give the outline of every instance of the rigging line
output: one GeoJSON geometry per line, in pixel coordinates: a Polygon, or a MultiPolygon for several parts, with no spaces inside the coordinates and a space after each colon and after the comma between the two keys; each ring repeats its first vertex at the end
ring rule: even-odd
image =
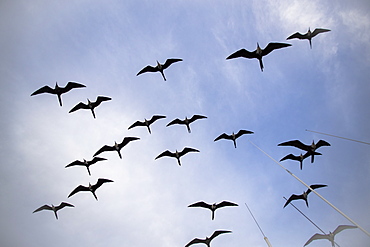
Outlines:
{"type": "Polygon", "coordinates": [[[334,137],[343,139],[352,141],[361,143],[365,144],[370,145],[370,143],[357,140],[344,137],[334,135],[320,132],[310,130],[306,129],[306,131],[312,132],[325,135],[334,137]]]}
{"type": "MultiPolygon", "coordinates": [[[[317,225],[307,216],[300,210],[291,202],[289,204],[292,206],[302,215],[310,222],[318,229],[324,234],[326,235],[326,233],[317,225]]],[[[339,247],[340,247],[335,241],[334,243],[339,247]]],[[[286,201],[287,201],[287,198],[283,197],[286,201]]]]}
{"type": "Polygon", "coordinates": [[[249,142],[262,152],[276,163],[285,170],[291,175],[295,178],[300,182],[323,200],[334,209],[348,220],[353,224],[355,225],[362,231],[367,235],[370,237],[370,233],[368,232],[358,224],[345,214],[328,201],[322,196],[308,185],[287,169],[280,163],[274,159],[268,154],[255,144],[251,141],[249,139],[249,142]]]}
{"type": "Polygon", "coordinates": [[[262,234],[265,239],[266,237],[264,233],[258,223],[251,211],[248,206],[246,202],[245,204],[246,206],[251,215],[255,222],[262,234]]]}

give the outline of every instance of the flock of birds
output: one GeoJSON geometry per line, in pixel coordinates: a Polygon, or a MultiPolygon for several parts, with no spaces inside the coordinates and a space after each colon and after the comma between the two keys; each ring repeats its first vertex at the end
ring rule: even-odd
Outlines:
{"type": "MultiPolygon", "coordinates": [[[[108,159],[97,156],[103,153],[113,151],[117,152],[120,159],[122,160],[121,149],[133,141],[140,140],[140,137],[124,137],[121,143],[114,142],[114,145],[105,145],[95,152],[91,160],[76,160],[65,166],[65,168],[76,166],[85,166],[89,175],[91,175],[90,166],[108,159]]],[[[289,154],[282,158],[280,162],[288,159],[300,162],[300,169],[303,170],[303,161],[310,156],[313,164],[315,155],[323,155],[315,151],[322,146],[330,146],[329,143],[323,140],[307,145],[298,140],[293,140],[278,144],[278,146],[290,146],[298,148],[306,152],[299,155],[289,154]]],[[[257,49],[253,51],[241,49],[230,55],[225,59],[231,59],[241,57],[250,59],[255,58],[259,61],[261,72],[264,68],[262,58],[270,53],[274,50],[291,46],[291,44],[273,42],[269,44],[262,50],[257,42],[257,49]]],[[[60,87],[57,82],[54,88],[47,86],[42,87],[31,94],[31,96],[46,93],[57,95],[60,107],[62,104],[62,100],[61,96],[73,89],[86,87],[85,85],[75,82],[68,82],[65,87],[60,87]]],[[[111,179],[99,178],[96,184],[80,185],[71,191],[68,198],[80,192],[91,192],[97,201],[96,190],[104,184],[113,182],[111,179]]],[[[99,106],[102,102],[111,101],[111,97],[97,96],[95,103],[87,99],[87,103],[80,102],[72,108],[69,112],[70,113],[83,109],[91,110],[94,119],[96,117],[94,109],[99,106]]],[[[166,59],[164,64],[157,62],[157,66],[148,65],[138,72],[136,76],[148,72],[160,72],[164,80],[167,81],[163,71],[174,63],[184,60],[176,58],[166,59]]],[[[211,219],[214,220],[216,210],[223,207],[238,206],[238,204],[227,201],[223,201],[219,203],[210,204],[200,201],[187,206],[190,207],[199,207],[209,209],[212,213],[211,219]]],[[[316,239],[328,239],[334,247],[334,236],[344,229],[356,228],[356,226],[344,225],[340,225],[334,231],[327,234],[315,234],[305,243],[304,247],[316,239]]],[[[192,152],[199,152],[199,150],[189,147],[184,147],[182,151],[173,151],[166,150],[158,155],[155,160],[166,156],[176,158],[178,165],[181,166],[180,158],[186,154],[192,152]]],[[[307,39],[312,50],[312,38],[321,33],[331,31],[328,29],[317,28],[312,32],[308,28],[308,32],[304,34],[298,32],[291,35],[286,39],[307,39]]],[[[304,200],[308,208],[308,196],[312,190],[328,186],[323,184],[314,184],[300,195],[292,194],[283,206],[284,208],[294,200],[304,200]]],[[[242,129],[235,134],[234,131],[230,134],[223,133],[214,139],[214,142],[223,139],[232,141],[235,148],[237,147],[236,140],[243,135],[248,134],[253,134],[254,132],[242,129]]],[[[202,115],[194,115],[190,118],[180,119],[177,118],[168,123],[166,127],[177,124],[186,126],[188,133],[191,133],[190,124],[197,120],[208,118],[202,115]]],[[[209,247],[212,240],[218,236],[225,233],[232,233],[228,230],[216,230],[211,236],[204,239],[195,238],[185,245],[185,247],[195,244],[201,243],[205,244],[209,247]]],[[[147,128],[149,133],[151,134],[150,126],[158,120],[166,118],[166,116],[160,115],[154,115],[148,120],[134,122],[128,129],[142,126],[147,128]]],[[[66,207],[75,207],[71,204],[66,202],[61,202],[58,206],[50,205],[44,205],[36,209],[33,213],[45,210],[50,210],[54,212],[56,219],[58,219],[57,212],[66,207]]]]}

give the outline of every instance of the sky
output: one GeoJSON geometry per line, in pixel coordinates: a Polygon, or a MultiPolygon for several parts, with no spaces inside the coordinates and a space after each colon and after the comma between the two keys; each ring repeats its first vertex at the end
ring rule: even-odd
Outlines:
{"type": "MultiPolygon", "coordinates": [[[[308,189],[275,162],[290,153],[298,155],[303,151],[296,148],[276,146],[282,142],[296,139],[308,144],[321,139],[330,143],[331,147],[321,147],[313,165],[307,158],[301,171],[298,162],[287,160],[280,163],[307,184],[324,184],[329,185],[316,191],[367,231],[370,231],[370,163],[369,145],[308,131],[317,131],[370,143],[370,137],[370,31],[370,6],[368,1],[252,1],[195,1],[93,1],[5,1],[0,2],[0,74],[1,82],[0,113],[1,144],[0,189],[1,246],[162,246],[184,246],[193,239],[209,236],[216,230],[232,230],[231,234],[221,235],[212,241],[212,246],[268,246],[246,207],[246,202],[272,246],[301,246],[319,230],[290,205],[284,208],[285,198],[308,189]],[[141,138],[121,149],[122,159],[112,151],[98,155],[107,159],[90,167],[92,176],[82,167],[64,167],[73,161],[91,158],[103,145],[111,145],[129,136],[141,138]],[[270,42],[286,42],[293,46],[274,51],[263,58],[265,69],[261,72],[257,59],[225,59],[241,48],[254,51],[258,43],[263,48],[270,42]],[[69,80],[87,85],[62,95],[63,107],[59,106],[57,96],[48,94],[29,96],[42,86],[66,85],[69,80]],[[165,72],[167,82],[157,73],[136,74],[146,66],[164,62],[169,58],[182,58],[183,62],[173,63],[165,72]],[[186,207],[200,200],[211,204],[224,200],[234,202],[240,206],[218,209],[212,222],[210,210],[186,207]],[[82,192],[67,198],[70,192],[79,185],[95,184],[98,178],[112,179],[113,183],[104,184],[97,190],[98,202],[90,193],[82,192]],[[78,102],[94,101],[98,95],[113,98],[96,108],[96,120],[87,109],[68,113],[78,102]],[[312,38],[312,50],[307,40],[285,40],[289,35],[318,27],[332,30],[312,38]],[[185,147],[193,147],[201,152],[187,154],[181,158],[182,166],[178,166],[176,160],[168,157],[153,159],[165,150],[180,151],[185,147]],[[208,117],[191,123],[191,134],[182,125],[166,126],[172,119],[190,117],[195,113],[208,117]],[[236,132],[241,129],[254,131],[237,139],[237,148],[228,140],[213,141],[219,134],[236,132]],[[44,204],[58,205],[62,202],[72,203],[75,207],[61,209],[56,220],[51,211],[32,212],[44,204]],[[152,134],[144,127],[128,128],[134,121],[148,119],[153,115],[166,115],[151,126],[152,134]]],[[[340,225],[352,225],[349,221],[312,192],[309,196],[309,207],[301,200],[293,201],[295,206],[327,233],[340,225]]],[[[359,229],[343,231],[335,237],[340,246],[364,247],[370,245],[370,237],[359,229]]],[[[327,240],[317,240],[307,246],[331,246],[327,240]]]]}

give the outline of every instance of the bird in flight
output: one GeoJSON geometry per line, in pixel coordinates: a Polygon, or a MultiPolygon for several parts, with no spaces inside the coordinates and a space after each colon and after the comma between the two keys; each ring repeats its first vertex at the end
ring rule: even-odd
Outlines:
{"type": "Polygon", "coordinates": [[[58,219],[57,211],[65,207],[74,207],[74,205],[73,205],[65,202],[61,202],[59,206],[54,206],[52,203],[51,206],[47,205],[44,205],[40,207],[34,211],[33,212],[33,213],[43,210],[50,210],[54,212],[56,219],[58,219]]]}
{"type": "Polygon", "coordinates": [[[150,125],[154,123],[155,121],[159,119],[166,118],[166,116],[158,115],[153,115],[151,119],[150,120],[144,119],[144,122],[140,121],[137,121],[131,125],[128,129],[129,129],[139,126],[146,126],[150,134],[151,134],[151,132],[150,125]]]}
{"type": "Polygon", "coordinates": [[[65,167],[65,168],[73,166],[85,166],[87,169],[89,175],[91,176],[90,170],[89,167],[94,164],[98,162],[99,161],[103,161],[108,159],[98,157],[94,157],[91,161],[86,161],[88,160],[83,159],[83,161],[76,160],[66,166],[65,167]]]}
{"type": "Polygon", "coordinates": [[[176,158],[178,162],[179,166],[181,166],[180,157],[181,157],[186,154],[190,152],[199,152],[199,150],[192,148],[186,147],[180,152],[177,151],[177,149],[174,153],[167,150],[158,155],[155,159],[155,160],[157,159],[165,156],[172,157],[176,158]]]}
{"type": "Polygon", "coordinates": [[[245,49],[241,49],[232,54],[225,59],[231,59],[235,58],[242,57],[250,59],[255,58],[259,60],[261,70],[262,72],[264,68],[262,60],[262,57],[267,55],[274,50],[286,47],[291,46],[291,44],[281,43],[276,43],[272,42],[267,45],[264,49],[260,48],[259,44],[257,42],[257,49],[253,51],[249,51],[245,49]]]}
{"type": "Polygon", "coordinates": [[[189,120],[186,116],[184,120],[181,120],[177,118],[172,121],[165,126],[167,127],[176,124],[181,124],[186,125],[189,134],[190,132],[191,134],[190,123],[191,123],[195,121],[195,120],[207,118],[206,116],[198,115],[193,115],[189,120]]]}
{"type": "Polygon", "coordinates": [[[211,235],[213,236],[207,237],[204,239],[195,238],[189,242],[189,243],[184,246],[187,247],[194,244],[201,243],[205,244],[208,246],[206,247],[210,247],[210,244],[213,239],[221,234],[227,233],[231,233],[233,231],[225,230],[217,230],[211,235]]]}
{"type": "Polygon", "coordinates": [[[172,64],[176,62],[183,61],[182,59],[172,58],[171,59],[167,59],[165,63],[164,64],[160,64],[157,60],[157,64],[155,67],[148,65],[138,72],[136,76],[137,76],[143,73],[150,72],[160,72],[162,75],[165,82],[166,80],[166,78],[164,74],[164,70],[166,69],[172,64]]]}
{"type": "Polygon", "coordinates": [[[121,160],[122,158],[122,154],[121,156],[120,150],[130,142],[135,140],[139,140],[141,138],[135,137],[125,137],[122,142],[118,144],[118,143],[114,142],[116,143],[112,146],[105,145],[101,148],[93,155],[94,157],[98,155],[103,152],[108,151],[117,151],[117,152],[121,160]]]}
{"type": "Polygon", "coordinates": [[[87,104],[86,104],[82,102],[79,103],[70,110],[69,113],[71,113],[77,110],[82,109],[90,109],[94,118],[96,118],[95,114],[94,109],[98,106],[104,101],[108,101],[112,99],[111,98],[103,96],[98,96],[95,102],[91,102],[88,98],[87,100],[87,104]]]}
{"type": "Polygon", "coordinates": [[[312,241],[320,239],[326,239],[330,241],[332,246],[333,247],[335,246],[334,238],[336,234],[337,234],[342,231],[346,229],[352,229],[357,228],[357,226],[349,225],[339,225],[333,232],[329,232],[329,234],[321,234],[317,233],[312,236],[304,245],[305,246],[306,246],[312,242],[312,241]]]}
{"type": "Polygon", "coordinates": [[[246,130],[240,130],[236,133],[238,134],[234,134],[234,132],[230,135],[229,135],[225,133],[224,133],[217,137],[214,141],[219,141],[217,140],[223,139],[232,140],[234,144],[235,149],[236,147],[236,139],[245,134],[253,134],[254,132],[246,130]]]}
{"type": "Polygon", "coordinates": [[[308,39],[309,41],[310,47],[312,50],[312,43],[311,39],[320,33],[328,32],[332,30],[320,28],[316,28],[312,33],[310,29],[311,28],[309,28],[307,33],[303,34],[297,32],[288,37],[287,40],[296,38],[301,39],[308,39]]]}
{"type": "Polygon", "coordinates": [[[113,182],[112,180],[101,178],[99,178],[96,184],[92,185],[89,182],[89,185],[87,186],[80,185],[75,188],[68,196],[68,198],[77,193],[83,191],[90,191],[94,196],[97,201],[98,199],[95,193],[95,191],[103,184],[109,182],[113,182]]]}
{"type": "Polygon", "coordinates": [[[311,163],[315,162],[314,161],[314,156],[318,154],[315,153],[316,149],[317,149],[323,146],[331,146],[329,143],[323,140],[319,140],[315,145],[314,140],[311,145],[307,145],[298,140],[291,140],[293,141],[289,141],[278,144],[278,146],[292,146],[303,150],[308,152],[311,157],[311,163]]]}
{"type": "MultiPolygon", "coordinates": [[[[308,152],[307,152],[304,154],[305,155],[301,154],[298,156],[291,154],[289,154],[284,157],[280,160],[280,162],[288,159],[295,160],[300,162],[300,168],[302,171],[303,164],[303,160],[310,156],[311,154],[308,152]]],[[[321,153],[315,152],[314,151],[313,155],[321,155],[321,153]]]]}
{"type": "Polygon", "coordinates": [[[61,95],[69,91],[74,88],[76,88],[87,87],[84,85],[79,83],[73,82],[68,82],[66,86],[64,87],[59,87],[57,81],[54,89],[48,86],[47,85],[37,90],[31,94],[31,96],[40,94],[45,93],[56,94],[58,97],[59,102],[60,106],[62,106],[62,102],[61,95]]]}
{"type": "MultiPolygon", "coordinates": [[[[306,202],[307,208],[308,206],[308,196],[311,191],[312,190],[308,189],[301,194],[300,195],[292,194],[289,198],[285,204],[283,208],[285,208],[290,202],[294,200],[302,199],[306,202]]],[[[310,185],[310,187],[314,190],[318,188],[325,187],[328,185],[314,184],[314,185],[310,185]]]]}
{"type": "Polygon", "coordinates": [[[214,220],[214,218],[215,210],[222,207],[229,206],[237,206],[239,205],[231,202],[225,201],[223,201],[219,203],[209,204],[202,201],[189,205],[188,207],[201,207],[209,209],[212,211],[212,220],[214,220]]]}

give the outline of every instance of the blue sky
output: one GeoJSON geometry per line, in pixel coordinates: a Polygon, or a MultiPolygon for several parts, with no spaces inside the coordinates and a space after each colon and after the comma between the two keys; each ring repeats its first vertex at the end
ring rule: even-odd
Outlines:
{"type": "MultiPolygon", "coordinates": [[[[277,161],[289,153],[298,155],[302,151],[291,147],[277,147],[280,142],[297,139],[307,144],[322,139],[331,143],[331,147],[320,147],[321,156],[312,164],[306,159],[301,172],[298,162],[287,161],[280,163],[308,184],[328,184],[327,188],[316,190],[324,197],[369,232],[370,228],[369,204],[370,146],[306,131],[313,130],[370,142],[369,107],[370,24],[369,3],[365,1],[240,1],[69,1],[65,3],[54,1],[3,1],[0,5],[1,84],[0,111],[2,164],[0,169],[1,221],[0,246],[148,246],[184,246],[195,237],[204,238],[219,229],[234,231],[214,239],[211,246],[267,246],[244,204],[248,204],[273,246],[302,246],[318,230],[289,205],[283,209],[284,197],[303,192],[306,188],[249,142],[254,143],[277,161]],[[122,149],[122,160],[113,152],[99,155],[109,160],[91,166],[91,178],[83,167],[63,168],[74,160],[90,159],[100,147],[121,141],[126,135],[142,138],[122,149]],[[240,49],[254,50],[258,42],[262,48],[270,42],[285,42],[293,45],[271,53],[263,59],[265,68],[261,73],[257,60],[240,59],[226,60],[227,56],[240,49]],[[63,87],[69,80],[81,83],[87,87],[73,90],[62,96],[63,107],[59,106],[56,96],[44,94],[30,97],[31,93],[45,85],[54,86],[56,81],[63,87]],[[98,177],[112,179],[114,183],[106,184],[97,190],[98,202],[89,193],[78,193],[70,198],[66,197],[77,185],[97,182],[98,177]],[[111,97],[112,101],[102,103],[96,110],[96,120],[86,111],[67,112],[80,101],[95,100],[98,95],[111,97]],[[225,200],[238,203],[239,207],[219,209],[213,222],[209,210],[186,207],[197,201],[212,203],[225,200]],[[165,71],[167,82],[157,73],[135,74],[148,64],[163,63],[168,58],[183,58],[165,71]],[[312,50],[306,40],[285,40],[288,36],[298,31],[304,33],[310,28],[327,28],[333,31],[314,37],[312,50]],[[190,153],[182,158],[182,167],[178,166],[176,160],[168,158],[153,159],[164,150],[181,150],[186,146],[198,149],[200,153],[190,153]],[[193,122],[190,135],[184,126],[165,127],[172,119],[190,117],[195,114],[207,115],[207,119],[193,122]],[[255,134],[240,137],[236,150],[228,140],[213,141],[219,134],[236,132],[240,129],[252,130],[255,134]],[[59,220],[50,212],[44,211],[32,214],[35,209],[45,204],[58,204],[63,201],[74,204],[76,208],[67,208],[58,212],[59,220]],[[151,126],[152,135],[144,128],[126,129],[135,121],[150,117],[155,114],[166,115],[151,126]]],[[[340,224],[352,224],[313,193],[309,197],[309,209],[301,200],[293,203],[326,232],[334,230],[340,224]]],[[[340,246],[368,246],[370,238],[359,229],[342,231],[335,239],[340,246]]],[[[313,241],[309,246],[331,246],[327,240],[313,241]]]]}

